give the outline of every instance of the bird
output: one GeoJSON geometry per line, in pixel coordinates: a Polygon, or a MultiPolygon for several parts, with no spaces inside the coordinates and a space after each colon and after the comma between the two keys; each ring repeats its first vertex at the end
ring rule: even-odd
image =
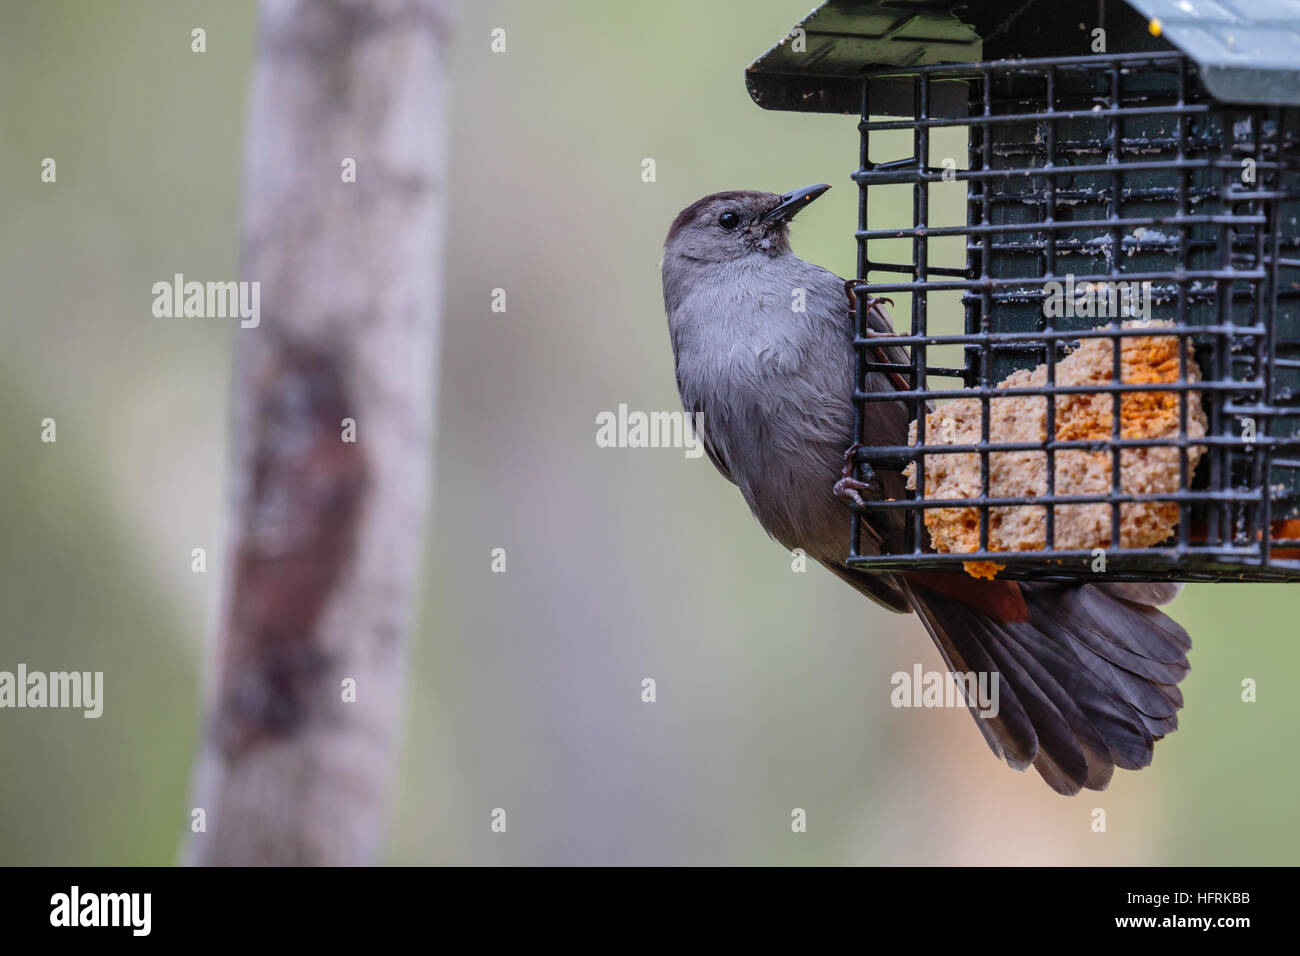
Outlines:
{"type": "MultiPolygon", "coordinates": [[[[736,189],[706,195],[679,212],[666,235],[661,271],[664,303],[680,399],[712,464],[738,489],[760,525],[788,551],[798,549],[890,612],[917,614],[951,673],[988,675],[997,680],[997,714],[967,705],[992,753],[1020,772],[1032,766],[1052,790],[1065,795],[1107,788],[1117,768],[1135,771],[1152,763],[1155,742],[1176,729],[1191,641],[1185,629],[1157,608],[1175,598],[1182,585],[1167,583],[983,580],[943,570],[883,572],[847,566],[849,515],[844,499],[906,498],[904,474],[879,468],[859,481],[845,464],[854,440],[855,334],[844,279],[795,255],[790,244],[790,221],[831,187],[820,183],[782,194],[736,189]]],[[[863,445],[906,445],[910,413],[903,400],[866,402],[863,445]]],[[[904,518],[898,508],[863,513],[862,554],[902,551],[904,518]]],[[[871,331],[893,333],[883,299],[864,297],[860,304],[871,331]]],[[[887,373],[869,372],[864,387],[873,393],[898,389],[887,373]]],[[[907,352],[895,346],[888,361],[908,364],[907,352]]]]}

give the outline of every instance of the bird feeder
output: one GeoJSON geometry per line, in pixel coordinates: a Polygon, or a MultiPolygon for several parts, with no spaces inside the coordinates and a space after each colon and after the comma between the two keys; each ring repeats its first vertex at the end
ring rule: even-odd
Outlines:
{"type": "Polygon", "coordinates": [[[908,475],[908,493],[852,508],[847,563],[866,570],[946,569],[1023,578],[1074,580],[1300,580],[1300,4],[1290,0],[963,0],[829,0],[747,69],[749,94],[762,108],[859,115],[857,281],[849,284],[849,299],[891,298],[895,335],[875,332],[855,306],[858,368],[854,402],[858,478],[886,469],[908,475]],[[863,426],[872,402],[901,400],[910,407],[911,437],[884,439],[863,426]],[[907,531],[893,548],[862,547],[866,520],[876,525],[901,510],[907,531]]]}

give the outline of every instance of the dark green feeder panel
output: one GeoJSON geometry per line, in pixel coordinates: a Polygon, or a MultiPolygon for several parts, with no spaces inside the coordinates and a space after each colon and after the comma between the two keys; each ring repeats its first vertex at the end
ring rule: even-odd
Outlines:
{"type": "MultiPolygon", "coordinates": [[[[1077,334],[1114,322],[1109,316],[1045,316],[1044,287],[1050,282],[1149,284],[1150,316],[1193,345],[1203,381],[1172,383],[1173,391],[1200,393],[1209,420],[1206,438],[1193,440],[1184,431],[1172,445],[1203,445],[1207,451],[1177,500],[1181,515],[1176,537],[1153,548],[1107,548],[1108,576],[1136,580],[1300,580],[1300,53],[1300,23],[1283,0],[1045,0],[1029,3],[829,0],[746,70],[750,96],[763,108],[860,115],[858,295],[898,296],[897,339],[913,356],[909,366],[890,366],[876,349],[883,341],[858,334],[863,371],[855,399],[860,440],[864,405],[898,397],[867,394],[865,374],[889,369],[902,376],[914,419],[928,400],[952,396],[955,389],[990,389],[1014,370],[1057,361],[1078,344],[1077,334]],[[867,225],[872,185],[912,186],[911,221],[888,227],[867,225]],[[929,224],[930,190],[945,179],[966,183],[966,225],[929,224]],[[934,164],[931,135],[956,126],[967,134],[965,164],[934,164]],[[927,328],[959,293],[965,331],[953,336],[927,328]],[[910,262],[872,258],[873,243],[910,240],[910,262]],[[873,137],[907,135],[902,155],[873,156],[873,137]],[[964,266],[936,253],[946,238],[965,242],[964,266]],[[942,345],[959,345],[960,365],[929,358],[942,345]]],[[[926,546],[920,494],[907,509],[909,534],[903,554],[860,553],[860,512],[853,516],[849,563],[876,570],[951,569],[965,559],[1006,563],[1008,576],[1071,580],[1091,575],[1081,554],[1054,550],[936,555],[926,546]]],[[[859,451],[859,462],[896,469],[930,447],[877,446],[859,451]]],[[[1116,481],[1111,508],[1115,530],[1123,497],[1116,481]]],[[[1122,443],[1098,442],[1118,459],[1122,443]]],[[[1053,495],[1025,500],[1050,505],[1053,495]]]]}

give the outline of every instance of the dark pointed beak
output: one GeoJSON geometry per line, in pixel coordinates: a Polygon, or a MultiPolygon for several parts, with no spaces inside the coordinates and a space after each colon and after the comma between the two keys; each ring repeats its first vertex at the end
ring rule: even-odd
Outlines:
{"type": "Polygon", "coordinates": [[[778,205],[761,216],[758,221],[762,223],[778,221],[787,221],[794,217],[800,210],[831,188],[829,184],[816,184],[803,187],[781,196],[778,205]]]}

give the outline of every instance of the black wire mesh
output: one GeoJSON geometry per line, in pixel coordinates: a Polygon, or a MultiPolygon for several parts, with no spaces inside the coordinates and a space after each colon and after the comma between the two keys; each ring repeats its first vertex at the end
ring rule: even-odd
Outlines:
{"type": "Polygon", "coordinates": [[[871,502],[854,510],[849,564],[874,569],[956,568],[962,562],[996,562],[1004,576],[1064,579],[1094,578],[1099,558],[1108,577],[1133,580],[1300,580],[1300,110],[1218,103],[1202,90],[1193,63],[1176,51],[887,69],[867,76],[862,93],[858,297],[891,296],[897,335],[875,334],[858,315],[856,439],[864,444],[855,457],[862,478],[866,469],[911,471],[915,489],[906,498],[871,502]],[[1045,409],[1043,434],[1030,441],[992,440],[990,400],[1034,395],[1045,409]],[[1153,492],[1125,488],[1126,448],[1176,448],[1176,485],[1153,492]],[[1043,461],[1046,486],[1034,494],[999,493],[991,484],[990,454],[1032,452],[1043,461]],[[1062,439],[1057,418],[1070,395],[1111,395],[1109,436],[1062,439]],[[1124,381],[1120,361],[1134,342],[1177,341],[1177,376],[1152,382],[1124,381]],[[926,436],[926,409],[955,399],[976,399],[980,410],[978,441],[953,442],[926,436]],[[942,455],[978,456],[978,494],[940,499],[927,492],[926,469],[942,455]],[[1109,490],[1083,494],[1057,486],[1059,456],[1083,452],[1110,456],[1109,490]],[[1127,405],[1143,392],[1178,403],[1176,434],[1126,434],[1127,405]],[[1063,384],[1056,379],[1060,363],[1090,338],[1110,342],[1109,381],[1063,384]],[[915,443],[883,445],[866,425],[870,403],[903,400],[909,406],[915,443]],[[1109,527],[1084,546],[1058,547],[1058,527],[1072,505],[1109,508],[1109,527]],[[868,228],[868,195],[881,193],[879,186],[911,189],[910,221],[895,228],[868,228]],[[1176,509],[1176,530],[1163,541],[1132,543],[1125,539],[1125,520],[1146,505],[1176,509]],[[871,83],[911,80],[915,115],[901,119],[871,119],[871,83]],[[941,554],[932,545],[937,514],[978,523],[978,544],[941,554]],[[1022,508],[1042,515],[1042,541],[1019,542],[1010,550],[990,536],[1022,508]],[[1054,282],[1109,303],[1107,316],[1067,314],[1046,304],[1054,282]],[[931,196],[940,189],[965,189],[965,223],[931,223],[931,196]],[[901,130],[911,132],[911,156],[872,162],[872,134],[901,130]],[[864,519],[877,528],[903,516],[904,532],[894,553],[875,553],[876,537],[862,550],[864,519]],[[965,133],[961,157],[934,164],[932,138],[965,133]],[[1042,384],[997,387],[1014,371],[1044,367],[1042,384]],[[1132,321],[1114,315],[1116,301],[1137,302],[1146,293],[1144,317],[1132,321]],[[965,90],[966,113],[934,106],[965,90]],[[872,390],[872,373],[891,373],[892,391],[872,390]],[[1204,406],[1205,435],[1193,434],[1188,424],[1204,406]],[[890,362],[885,348],[901,346],[910,358],[890,362]],[[1137,299],[1124,300],[1115,293],[1127,284],[1137,299]],[[873,257],[873,250],[892,244],[889,256],[873,257]]]}

